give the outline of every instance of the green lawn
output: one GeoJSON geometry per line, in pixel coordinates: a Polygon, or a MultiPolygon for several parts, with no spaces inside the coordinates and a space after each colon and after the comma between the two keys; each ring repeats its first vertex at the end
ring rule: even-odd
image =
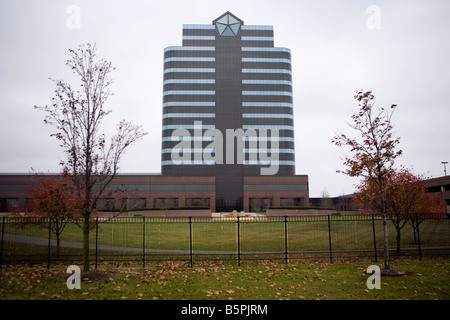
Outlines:
{"type": "Polygon", "coordinates": [[[67,300],[95,299],[134,300],[138,299],[159,300],[179,300],[183,299],[194,300],[274,300],[283,299],[298,300],[375,299],[379,300],[404,299],[426,300],[433,299],[450,300],[450,260],[399,260],[392,263],[392,268],[409,271],[413,274],[401,277],[381,277],[381,289],[369,290],[366,285],[368,276],[363,273],[371,262],[325,263],[280,264],[274,263],[246,264],[240,266],[219,263],[199,265],[189,269],[185,264],[173,262],[147,266],[146,268],[111,265],[98,269],[104,277],[94,279],[84,278],[79,289],[69,290],[66,285],[66,265],[57,265],[48,270],[43,266],[28,267],[24,265],[3,267],[0,272],[0,300],[67,300]]]}
{"type": "MultiPolygon", "coordinates": [[[[182,220],[147,218],[144,226],[140,218],[119,219],[99,224],[98,235],[95,228],[91,231],[91,243],[95,243],[97,235],[99,244],[104,245],[142,248],[145,239],[145,248],[189,250],[189,239],[191,231],[194,250],[228,251],[236,251],[237,245],[237,224],[235,220],[227,221],[216,220],[212,222],[203,220],[193,222],[189,231],[189,223],[182,220]]],[[[296,219],[288,222],[286,230],[282,219],[276,221],[272,220],[242,221],[239,226],[239,237],[242,251],[284,251],[286,234],[289,251],[329,249],[329,242],[328,223],[326,217],[316,217],[309,219],[296,219]]],[[[331,240],[333,249],[373,249],[373,228],[371,218],[359,219],[335,217],[330,221],[331,240]]],[[[423,222],[420,227],[421,242],[425,245],[450,245],[450,219],[428,220],[423,222]]],[[[43,238],[48,238],[48,230],[33,224],[5,224],[5,233],[11,233],[43,238]]],[[[77,225],[70,223],[61,235],[61,240],[79,242],[83,241],[81,230],[77,225]]],[[[411,226],[407,225],[402,230],[402,247],[417,247],[411,226]]],[[[376,247],[381,248],[383,241],[383,236],[381,220],[375,220],[376,247]]],[[[394,226],[389,222],[389,237],[391,245],[395,243],[396,235],[394,226]]]]}

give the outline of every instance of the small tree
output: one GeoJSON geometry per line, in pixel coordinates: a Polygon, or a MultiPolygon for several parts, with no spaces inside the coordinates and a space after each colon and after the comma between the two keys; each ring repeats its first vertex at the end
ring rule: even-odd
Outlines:
{"type": "MultiPolygon", "coordinates": [[[[384,182],[386,198],[386,213],[388,217],[393,223],[396,230],[397,253],[400,253],[401,245],[401,230],[409,221],[412,225],[415,232],[416,226],[416,217],[421,216],[425,213],[433,213],[438,212],[440,205],[440,199],[435,197],[433,194],[427,193],[424,178],[419,175],[415,175],[409,170],[404,167],[399,170],[393,171],[385,178],[384,182]]],[[[381,204],[381,198],[378,189],[378,185],[371,178],[366,178],[359,187],[359,191],[355,195],[355,200],[359,202],[362,206],[369,210],[379,211],[381,204]]]]}
{"type": "Polygon", "coordinates": [[[381,197],[380,212],[382,215],[384,239],[384,266],[386,270],[390,270],[390,266],[386,212],[386,202],[384,180],[391,170],[394,163],[394,159],[402,154],[402,151],[395,151],[395,147],[399,142],[399,138],[393,138],[392,125],[391,121],[396,105],[391,105],[390,109],[380,108],[375,108],[375,97],[371,91],[358,91],[354,97],[358,101],[360,109],[359,112],[352,115],[353,124],[348,125],[359,134],[359,139],[350,137],[342,133],[337,134],[331,141],[338,146],[350,146],[353,157],[346,157],[344,164],[347,168],[344,173],[350,176],[357,177],[361,176],[372,179],[377,186],[381,197]]]}
{"type": "Polygon", "coordinates": [[[68,222],[75,217],[78,211],[75,191],[70,180],[64,175],[52,178],[40,175],[38,184],[29,187],[27,191],[29,199],[30,199],[26,209],[27,213],[43,218],[39,220],[41,226],[45,228],[49,228],[56,238],[56,245],[58,259],[60,255],[60,237],[68,222]]]}
{"type": "Polygon", "coordinates": [[[321,196],[320,205],[322,208],[327,208],[327,209],[332,207],[333,203],[328,192],[326,188],[323,188],[325,189],[321,192],[321,196]]]}
{"type": "Polygon", "coordinates": [[[51,135],[58,139],[67,156],[66,160],[61,162],[63,168],[71,177],[77,199],[77,205],[79,213],[83,220],[81,227],[83,232],[84,271],[89,271],[89,233],[91,229],[90,218],[96,207],[98,201],[118,172],[120,159],[128,147],[145,135],[142,127],[123,120],[118,124],[116,133],[108,144],[105,134],[101,132],[101,125],[104,118],[112,112],[105,109],[105,103],[112,94],[110,88],[112,81],[109,75],[114,69],[110,62],[97,58],[95,45],[87,44],[79,46],[78,50],[69,50],[69,60],[65,63],[81,81],[81,91],[74,90],[71,85],[61,80],[54,80],[56,86],[55,95],[50,106],[34,106],[38,109],[47,113],[44,122],[57,128],[57,132],[51,135]]]}

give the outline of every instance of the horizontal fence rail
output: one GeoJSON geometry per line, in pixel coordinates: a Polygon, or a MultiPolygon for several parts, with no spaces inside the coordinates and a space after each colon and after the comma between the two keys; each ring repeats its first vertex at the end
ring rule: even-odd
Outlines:
{"type": "MultiPolygon", "coordinates": [[[[91,218],[90,243],[90,260],[97,267],[99,263],[113,261],[124,261],[142,264],[163,261],[183,261],[192,266],[197,261],[226,261],[238,263],[261,260],[277,260],[287,262],[297,260],[324,260],[332,262],[337,259],[350,258],[368,258],[377,261],[383,254],[383,230],[381,217],[376,215],[362,215],[348,216],[323,215],[319,216],[277,217],[197,218],[163,218],[141,217],[91,218]]],[[[20,263],[47,263],[49,268],[52,262],[82,263],[83,258],[83,237],[81,220],[56,221],[50,219],[22,217],[1,217],[0,265],[20,263]]],[[[421,260],[424,255],[450,255],[450,220],[446,216],[426,215],[421,214],[409,220],[398,233],[392,222],[388,224],[391,257],[405,256],[418,256],[421,260]]]]}

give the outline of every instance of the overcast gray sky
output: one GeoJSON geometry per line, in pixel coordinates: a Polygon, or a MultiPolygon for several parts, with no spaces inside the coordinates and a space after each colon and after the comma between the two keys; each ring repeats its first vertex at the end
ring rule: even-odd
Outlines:
{"type": "Polygon", "coordinates": [[[450,83],[450,0],[365,1],[269,0],[236,0],[218,1],[206,0],[94,1],[2,0],[0,4],[0,172],[30,172],[31,168],[45,172],[59,172],[59,159],[64,157],[55,139],[48,136],[55,130],[42,122],[45,115],[32,106],[49,104],[53,95],[54,85],[48,78],[71,80],[71,72],[65,65],[69,49],[86,42],[97,42],[99,56],[112,62],[117,69],[112,75],[115,81],[113,88],[114,94],[107,106],[114,111],[105,123],[107,133],[123,118],[144,126],[150,134],[129,149],[122,159],[121,172],[160,173],[163,60],[164,47],[182,44],[182,24],[207,24],[228,10],[250,25],[274,25],[275,46],[291,48],[296,147],[296,174],[309,174],[310,196],[317,197],[326,189],[331,196],[352,193],[359,180],[335,172],[343,168],[342,159],[350,150],[333,146],[330,141],[337,130],[353,134],[346,124],[358,107],[353,98],[355,89],[372,90],[377,97],[377,106],[398,105],[394,118],[395,132],[401,139],[399,147],[405,153],[396,164],[413,167],[415,173],[435,177],[444,175],[442,161],[450,161],[449,89],[450,83]]]}

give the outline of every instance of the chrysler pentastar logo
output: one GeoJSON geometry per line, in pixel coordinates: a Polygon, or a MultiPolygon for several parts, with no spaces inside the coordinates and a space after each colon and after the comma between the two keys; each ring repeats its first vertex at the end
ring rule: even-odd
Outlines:
{"type": "Polygon", "coordinates": [[[240,26],[240,22],[227,13],[225,16],[216,22],[216,24],[218,31],[221,36],[236,36],[238,32],[240,26]]]}

